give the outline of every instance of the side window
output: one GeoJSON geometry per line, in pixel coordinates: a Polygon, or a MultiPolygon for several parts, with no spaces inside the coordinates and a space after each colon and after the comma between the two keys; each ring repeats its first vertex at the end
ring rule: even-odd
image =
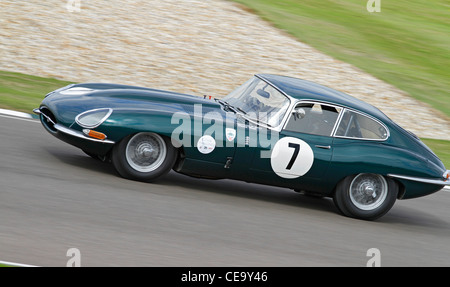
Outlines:
{"type": "Polygon", "coordinates": [[[318,135],[327,136],[331,136],[334,127],[337,119],[341,110],[341,108],[315,103],[310,103],[306,104],[301,104],[296,106],[287,123],[285,130],[290,131],[318,135]]]}
{"type": "Polygon", "coordinates": [[[335,136],[342,137],[362,139],[379,140],[385,140],[388,135],[386,128],[376,121],[368,117],[358,113],[351,111],[346,110],[335,134],[335,136]]]}

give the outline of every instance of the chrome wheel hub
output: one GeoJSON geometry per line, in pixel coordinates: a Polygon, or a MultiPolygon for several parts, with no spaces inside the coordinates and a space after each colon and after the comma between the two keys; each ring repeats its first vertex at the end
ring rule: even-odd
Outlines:
{"type": "Polygon", "coordinates": [[[166,156],[167,151],[165,143],[163,139],[159,135],[152,133],[139,133],[132,137],[128,143],[126,149],[126,158],[128,163],[131,167],[137,171],[142,172],[149,172],[153,171],[159,167],[163,163],[166,156]]]}
{"type": "Polygon", "coordinates": [[[349,191],[350,198],[352,203],[358,208],[362,210],[372,210],[377,208],[382,205],[385,200],[387,196],[388,190],[388,185],[386,180],[383,176],[376,174],[360,174],[355,177],[351,183],[349,191]]]}

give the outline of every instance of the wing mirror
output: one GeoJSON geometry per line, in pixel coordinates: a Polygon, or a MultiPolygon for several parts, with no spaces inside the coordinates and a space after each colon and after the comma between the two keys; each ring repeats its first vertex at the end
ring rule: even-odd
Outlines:
{"type": "Polygon", "coordinates": [[[304,109],[302,108],[295,108],[293,112],[295,120],[296,119],[303,119],[305,117],[306,113],[304,109]]]}

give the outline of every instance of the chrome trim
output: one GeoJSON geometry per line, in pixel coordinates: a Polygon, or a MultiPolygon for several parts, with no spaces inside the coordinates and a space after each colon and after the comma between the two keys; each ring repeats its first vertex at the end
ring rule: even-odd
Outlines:
{"type": "MultiPolygon", "coordinates": [[[[340,136],[336,136],[337,129],[339,125],[336,126],[336,129],[332,135],[333,137],[337,138],[352,139],[356,140],[375,141],[380,141],[378,142],[386,141],[390,136],[390,131],[388,127],[381,121],[374,117],[370,115],[351,108],[347,108],[345,107],[343,111],[344,114],[347,111],[354,112],[361,115],[373,120],[378,123],[386,130],[387,134],[385,138],[383,139],[376,139],[360,138],[350,137],[340,136]]],[[[339,119],[341,121],[343,116],[339,119]]]]}
{"type": "MultiPolygon", "coordinates": [[[[287,114],[291,115],[296,107],[301,104],[317,104],[324,105],[341,109],[334,125],[331,134],[328,136],[332,137],[334,134],[336,128],[337,130],[337,123],[341,121],[340,120],[345,109],[345,108],[336,104],[310,99],[305,99],[299,100],[297,99],[294,103],[291,108],[291,112],[287,114]]],[[[288,120],[286,120],[284,124],[282,129],[284,130],[288,124],[288,120]]]]}
{"type": "MultiPolygon", "coordinates": [[[[289,118],[293,110],[298,104],[303,103],[317,103],[335,107],[338,107],[342,109],[337,119],[334,127],[330,136],[330,137],[352,139],[357,140],[374,141],[378,141],[380,142],[388,140],[390,136],[390,131],[388,127],[380,120],[368,114],[359,111],[355,109],[340,105],[335,103],[323,101],[312,99],[298,99],[291,96],[286,93],[260,74],[253,75],[267,83],[284,95],[290,100],[290,105],[287,110],[282,121],[279,126],[275,127],[265,127],[279,132],[285,129],[289,118]],[[387,132],[387,136],[383,139],[376,139],[358,138],[335,136],[335,134],[346,110],[355,112],[372,119],[384,127],[387,132]]],[[[261,125],[261,122],[253,122],[257,125],[261,125]]],[[[245,119],[250,120],[246,116],[245,119]]]]}
{"type": "Polygon", "coordinates": [[[322,145],[315,145],[315,147],[323,149],[331,149],[331,146],[329,145],[326,146],[322,145]]]}
{"type": "Polygon", "coordinates": [[[34,110],[33,108],[33,113],[38,114],[36,115],[41,115],[42,113],[39,108],[35,108],[34,110]]]}
{"type": "Polygon", "coordinates": [[[279,88],[274,84],[267,79],[262,76],[262,75],[257,74],[254,76],[262,80],[267,83],[278,91],[282,94],[285,95],[292,103],[291,99],[295,99],[289,95],[279,88]]]}
{"type": "Polygon", "coordinates": [[[248,120],[254,123],[258,126],[262,124],[264,124],[265,128],[266,128],[280,132],[284,127],[288,119],[290,114],[288,111],[292,110],[296,99],[290,96],[280,89],[278,87],[262,76],[258,74],[254,75],[254,76],[270,85],[272,87],[286,97],[287,97],[290,103],[284,115],[282,120],[278,126],[274,127],[267,126],[267,124],[263,122],[258,122],[253,119],[243,116],[244,117],[248,120]]]}
{"type": "Polygon", "coordinates": [[[346,110],[347,109],[343,107],[339,107],[341,108],[341,110],[335,123],[335,127],[334,125],[333,129],[331,133],[332,138],[333,137],[338,128],[341,121],[346,110]]]}
{"type": "Polygon", "coordinates": [[[84,133],[71,129],[70,129],[59,124],[55,124],[54,127],[58,131],[71,136],[77,137],[82,139],[100,143],[111,144],[115,144],[115,142],[110,140],[101,140],[89,137],[87,137],[84,133]]]}
{"type": "Polygon", "coordinates": [[[97,127],[101,125],[105,120],[109,118],[113,111],[113,109],[109,108],[97,108],[99,109],[94,109],[86,111],[81,113],[76,116],[75,121],[78,125],[84,128],[92,129],[97,127]],[[94,113],[98,111],[102,111],[103,110],[108,110],[107,114],[97,123],[94,125],[85,125],[79,121],[79,118],[84,115],[88,113],[94,113]]]}
{"type": "Polygon", "coordinates": [[[56,124],[49,116],[44,113],[40,112],[39,116],[40,115],[42,115],[45,119],[46,117],[46,120],[54,125],[56,125],[56,124]]]}
{"type": "Polygon", "coordinates": [[[401,175],[393,174],[388,174],[387,176],[395,178],[403,179],[407,180],[414,181],[431,184],[440,185],[444,186],[445,185],[450,185],[450,180],[438,179],[433,179],[417,177],[401,175]]]}

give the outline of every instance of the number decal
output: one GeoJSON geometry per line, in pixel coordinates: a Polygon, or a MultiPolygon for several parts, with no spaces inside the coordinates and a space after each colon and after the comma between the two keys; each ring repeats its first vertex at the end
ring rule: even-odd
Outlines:
{"type": "Polygon", "coordinates": [[[304,141],[300,139],[292,137],[285,137],[276,142],[272,150],[270,159],[271,163],[271,166],[273,170],[278,176],[289,179],[297,178],[306,174],[312,167],[314,160],[314,153],[310,146],[304,141]]]}
{"type": "Polygon", "coordinates": [[[287,170],[291,170],[292,167],[295,161],[296,160],[300,150],[300,145],[295,143],[291,143],[291,142],[287,145],[291,148],[294,148],[294,152],[291,159],[288,164],[286,168],[287,170]]]}

